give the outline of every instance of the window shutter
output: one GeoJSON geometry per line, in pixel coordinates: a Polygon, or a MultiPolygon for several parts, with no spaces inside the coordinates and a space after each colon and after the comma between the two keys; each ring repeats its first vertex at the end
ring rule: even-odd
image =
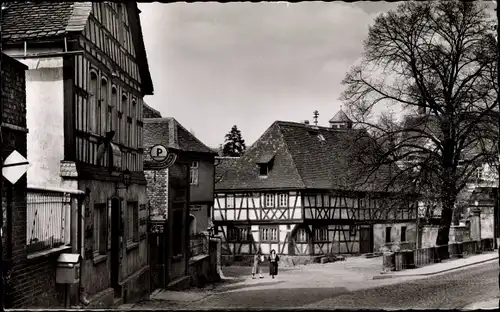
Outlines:
{"type": "Polygon", "coordinates": [[[108,199],[107,206],[107,216],[106,220],[107,228],[107,232],[105,237],[107,237],[107,250],[110,250],[111,248],[111,222],[112,204],[112,200],[110,199],[108,199]]]}

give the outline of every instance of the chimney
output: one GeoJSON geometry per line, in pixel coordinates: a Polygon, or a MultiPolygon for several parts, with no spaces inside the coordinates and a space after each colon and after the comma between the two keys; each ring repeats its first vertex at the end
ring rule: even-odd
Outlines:
{"type": "Polygon", "coordinates": [[[179,149],[178,143],[177,128],[176,121],[172,118],[170,118],[168,123],[169,145],[170,148],[179,149]]]}

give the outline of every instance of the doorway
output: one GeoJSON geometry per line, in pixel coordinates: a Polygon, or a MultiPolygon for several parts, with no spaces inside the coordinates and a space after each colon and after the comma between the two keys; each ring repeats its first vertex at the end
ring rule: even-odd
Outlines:
{"type": "Polygon", "coordinates": [[[189,231],[190,235],[195,235],[197,233],[196,224],[196,219],[194,215],[190,214],[189,217],[189,231]]]}
{"type": "Polygon", "coordinates": [[[121,297],[121,290],[119,284],[120,257],[121,248],[119,242],[122,231],[121,212],[121,206],[119,198],[113,198],[111,202],[111,238],[110,259],[111,263],[110,268],[111,272],[111,286],[114,290],[115,294],[115,297],[121,297]]]}
{"type": "Polygon", "coordinates": [[[373,233],[372,226],[368,225],[364,225],[360,226],[360,231],[359,235],[360,239],[360,252],[361,254],[372,253],[373,251],[373,233]]]}

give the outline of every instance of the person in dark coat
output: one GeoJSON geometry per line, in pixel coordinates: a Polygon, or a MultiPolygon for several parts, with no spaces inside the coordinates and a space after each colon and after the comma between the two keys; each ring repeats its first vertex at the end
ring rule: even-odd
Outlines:
{"type": "Polygon", "coordinates": [[[277,255],[275,250],[273,249],[270,254],[268,259],[269,261],[269,273],[272,277],[274,280],[274,276],[278,274],[278,266],[279,256],[277,255]]]}

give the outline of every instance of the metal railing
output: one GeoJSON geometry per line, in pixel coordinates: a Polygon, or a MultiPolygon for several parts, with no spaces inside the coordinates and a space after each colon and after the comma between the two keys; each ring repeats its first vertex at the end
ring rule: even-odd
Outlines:
{"type": "Polygon", "coordinates": [[[196,233],[198,234],[193,234],[190,236],[189,255],[190,257],[194,257],[203,254],[208,254],[208,245],[209,241],[207,236],[205,234],[201,233],[196,233]]]}
{"type": "Polygon", "coordinates": [[[51,249],[70,244],[71,214],[71,200],[74,195],[67,192],[37,188],[32,188],[28,187],[27,194],[27,239],[26,244],[28,253],[33,253],[51,249]]]}

